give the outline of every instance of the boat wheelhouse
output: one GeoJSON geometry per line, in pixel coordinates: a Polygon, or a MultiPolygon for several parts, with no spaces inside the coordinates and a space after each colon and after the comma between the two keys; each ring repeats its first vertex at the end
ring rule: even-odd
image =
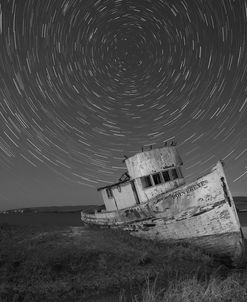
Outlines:
{"type": "Polygon", "coordinates": [[[107,211],[113,211],[120,210],[140,204],[144,203],[160,194],[168,192],[184,184],[185,182],[181,169],[182,161],[177,151],[175,145],[158,149],[153,149],[139,153],[129,158],[125,159],[125,163],[127,167],[127,172],[123,174],[117,183],[99,188],[97,189],[101,194],[107,211]]]}

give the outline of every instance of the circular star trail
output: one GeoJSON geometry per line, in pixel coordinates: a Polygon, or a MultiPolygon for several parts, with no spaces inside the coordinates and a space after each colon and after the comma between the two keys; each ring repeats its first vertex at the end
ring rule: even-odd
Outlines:
{"type": "MultiPolygon", "coordinates": [[[[247,194],[244,184],[247,178],[247,90],[246,86],[247,76],[247,0],[189,0],[170,1],[166,0],[62,0],[26,0],[22,1],[0,0],[0,65],[1,69],[0,104],[0,154],[1,178],[12,180],[13,174],[31,168],[43,177],[54,172],[54,178],[63,179],[62,187],[72,182],[81,188],[80,194],[105,183],[115,182],[125,169],[122,162],[124,155],[130,156],[140,151],[143,146],[152,145],[159,148],[166,141],[176,140],[185,164],[184,173],[189,180],[208,170],[220,159],[225,160],[230,184],[236,194],[247,194]]],[[[14,198],[5,192],[6,200],[14,198]]],[[[23,173],[25,179],[31,176],[23,173]]]]}

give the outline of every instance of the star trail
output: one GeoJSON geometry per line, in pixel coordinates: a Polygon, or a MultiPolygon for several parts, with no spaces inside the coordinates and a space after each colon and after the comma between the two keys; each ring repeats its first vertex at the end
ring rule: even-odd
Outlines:
{"type": "Polygon", "coordinates": [[[247,195],[247,15],[247,0],[97,0],[22,0],[0,0],[0,125],[0,196],[1,208],[61,204],[88,204],[101,202],[95,188],[116,181],[125,170],[123,158],[139,152],[143,146],[161,147],[166,142],[176,141],[184,163],[183,172],[189,181],[206,172],[220,159],[224,160],[229,185],[234,195],[247,195]]]}

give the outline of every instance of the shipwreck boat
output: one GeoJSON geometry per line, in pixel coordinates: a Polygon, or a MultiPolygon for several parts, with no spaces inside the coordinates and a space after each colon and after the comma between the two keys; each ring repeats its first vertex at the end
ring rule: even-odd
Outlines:
{"type": "Polygon", "coordinates": [[[183,241],[188,242],[210,253],[230,260],[233,265],[238,266],[243,262],[245,251],[244,239],[234,202],[226,180],[222,162],[220,160],[211,171],[190,184],[186,184],[181,170],[182,160],[175,146],[165,146],[165,147],[143,151],[124,160],[128,171],[120,178],[119,182],[97,189],[103,197],[105,208],[93,213],[81,212],[81,220],[86,224],[121,228],[128,231],[133,235],[149,239],[161,241],[183,241]]]}

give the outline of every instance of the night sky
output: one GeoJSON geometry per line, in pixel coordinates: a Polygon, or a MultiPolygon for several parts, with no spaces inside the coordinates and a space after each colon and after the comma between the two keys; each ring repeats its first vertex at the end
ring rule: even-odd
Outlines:
{"type": "Polygon", "coordinates": [[[166,142],[176,141],[184,163],[183,172],[188,182],[207,171],[220,159],[224,159],[227,178],[233,195],[247,195],[247,0],[54,0],[0,0],[0,210],[32,206],[94,204],[102,202],[95,188],[117,181],[125,169],[122,159],[140,151],[143,146],[161,147],[166,142]]]}

